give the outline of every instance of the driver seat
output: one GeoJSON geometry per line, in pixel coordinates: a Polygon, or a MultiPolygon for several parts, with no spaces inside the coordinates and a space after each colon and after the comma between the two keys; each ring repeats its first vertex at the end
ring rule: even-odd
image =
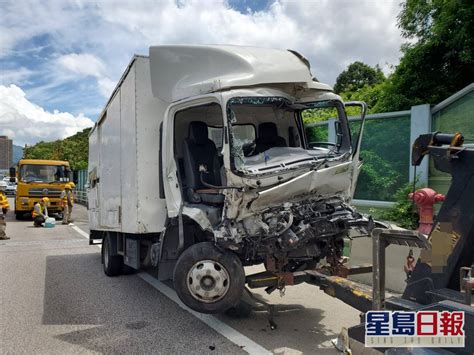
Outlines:
{"type": "Polygon", "coordinates": [[[185,180],[185,189],[188,202],[196,203],[221,204],[224,202],[224,195],[220,194],[218,189],[209,188],[201,182],[201,174],[203,175],[203,180],[210,185],[221,186],[220,165],[216,146],[212,140],[208,139],[208,129],[207,124],[201,121],[193,121],[189,124],[188,135],[184,142],[183,151],[183,157],[185,180]],[[203,168],[207,171],[202,173],[199,168],[203,168]]]}
{"type": "Polygon", "coordinates": [[[258,128],[258,137],[256,140],[256,145],[255,149],[254,154],[258,154],[263,152],[271,148],[276,147],[287,147],[286,141],[283,137],[279,136],[276,124],[272,122],[266,122],[260,124],[258,128]]]}

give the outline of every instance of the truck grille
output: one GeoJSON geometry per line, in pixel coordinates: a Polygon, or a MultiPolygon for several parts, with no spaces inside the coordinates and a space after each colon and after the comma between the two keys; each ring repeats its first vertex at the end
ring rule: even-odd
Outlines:
{"type": "Polygon", "coordinates": [[[61,193],[62,190],[61,189],[51,188],[37,188],[33,189],[30,189],[29,192],[29,196],[34,197],[40,196],[51,197],[59,197],[61,193]]]}

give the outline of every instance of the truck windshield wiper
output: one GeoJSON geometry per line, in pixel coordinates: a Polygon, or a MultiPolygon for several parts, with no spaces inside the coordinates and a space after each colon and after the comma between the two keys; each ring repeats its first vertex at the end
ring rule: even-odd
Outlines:
{"type": "Polygon", "coordinates": [[[315,166],[312,167],[312,170],[317,170],[323,165],[328,162],[331,158],[335,158],[335,157],[339,158],[337,160],[343,159],[349,154],[350,156],[350,152],[346,152],[339,156],[337,156],[337,154],[326,155],[323,160],[318,160],[315,162],[315,166]]]}

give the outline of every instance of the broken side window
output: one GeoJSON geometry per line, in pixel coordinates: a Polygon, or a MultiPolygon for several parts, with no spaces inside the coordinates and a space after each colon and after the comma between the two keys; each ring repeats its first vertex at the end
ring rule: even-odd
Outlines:
{"type": "Polygon", "coordinates": [[[301,115],[304,126],[307,144],[309,149],[327,149],[336,150],[340,142],[340,137],[336,132],[339,119],[338,109],[333,101],[322,101],[307,105],[310,107],[301,111],[301,115]]]}

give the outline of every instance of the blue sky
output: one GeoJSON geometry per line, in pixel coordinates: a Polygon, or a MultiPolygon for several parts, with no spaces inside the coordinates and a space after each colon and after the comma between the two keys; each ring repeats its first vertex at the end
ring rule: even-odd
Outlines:
{"type": "Polygon", "coordinates": [[[50,0],[1,0],[0,5],[0,134],[10,135],[17,144],[31,144],[38,141],[62,138],[93,124],[133,54],[147,54],[149,45],[191,43],[211,43],[253,45],[297,50],[310,59],[313,73],[320,81],[333,84],[338,74],[353,61],[360,60],[371,65],[378,64],[387,71],[390,66],[398,63],[402,40],[395,21],[400,8],[397,1],[318,0],[314,1],[258,0],[218,0],[106,1],[76,0],[72,1],[50,0]]]}
{"type": "Polygon", "coordinates": [[[269,5],[273,3],[273,1],[265,0],[233,0],[228,2],[230,7],[231,7],[243,13],[245,13],[249,10],[253,12],[258,11],[263,11],[267,9],[268,9],[269,5]]]}

